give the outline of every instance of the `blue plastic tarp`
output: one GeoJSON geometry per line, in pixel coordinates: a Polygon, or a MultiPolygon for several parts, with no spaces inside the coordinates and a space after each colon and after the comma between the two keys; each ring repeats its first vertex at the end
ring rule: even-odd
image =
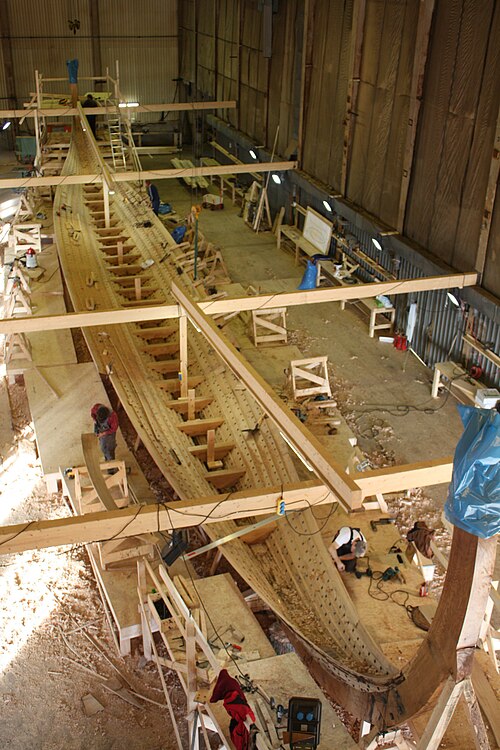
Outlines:
{"type": "Polygon", "coordinates": [[[452,480],[444,510],[446,518],[456,526],[476,536],[486,539],[500,533],[500,414],[494,409],[481,409],[459,405],[458,409],[464,427],[464,431],[455,451],[452,480]]]}
{"type": "Polygon", "coordinates": [[[67,60],[66,63],[68,71],[69,79],[70,84],[78,84],[78,59],[73,59],[71,60],[67,60]]]}
{"type": "Polygon", "coordinates": [[[316,265],[312,262],[308,260],[304,274],[300,284],[297,288],[300,290],[308,290],[316,288],[316,280],[317,272],[316,265]]]}

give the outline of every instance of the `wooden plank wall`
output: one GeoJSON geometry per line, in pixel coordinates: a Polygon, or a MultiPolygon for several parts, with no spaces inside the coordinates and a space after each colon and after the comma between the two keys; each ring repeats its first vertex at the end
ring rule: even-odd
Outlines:
{"type": "MultiPolygon", "coordinates": [[[[416,146],[418,157],[415,161],[405,225],[406,233],[451,265],[461,270],[473,266],[485,201],[485,195],[500,97],[500,5],[492,0],[453,0],[453,2],[437,3],[434,18],[428,70],[425,83],[420,125],[416,146]]],[[[500,275],[498,271],[498,218],[490,236],[490,251],[483,286],[500,297],[500,275]],[[497,249],[496,261],[493,256],[494,244],[497,249]],[[496,262],[496,273],[492,266],[496,262]]]]}
{"type": "Polygon", "coordinates": [[[413,57],[419,4],[412,1],[394,3],[387,0],[383,2],[367,2],[363,41],[363,50],[358,100],[355,111],[352,150],[347,173],[347,197],[390,225],[396,226],[397,221],[403,157],[405,142],[413,57]]]}
{"type": "Polygon", "coordinates": [[[304,169],[326,183],[338,189],[340,182],[345,111],[348,79],[348,60],[353,8],[353,0],[322,0],[315,3],[312,17],[314,28],[314,40],[312,50],[312,63],[310,73],[310,88],[307,98],[308,103],[305,114],[303,162],[304,169]]]}

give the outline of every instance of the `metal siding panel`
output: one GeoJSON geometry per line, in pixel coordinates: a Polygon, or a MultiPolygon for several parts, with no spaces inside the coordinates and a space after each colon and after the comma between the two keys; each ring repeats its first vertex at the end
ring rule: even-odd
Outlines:
{"type": "MultiPolygon", "coordinates": [[[[35,91],[35,69],[45,77],[67,77],[66,59],[79,58],[79,75],[92,75],[92,57],[90,40],[76,38],[71,40],[71,47],[66,39],[51,39],[49,44],[47,39],[32,40],[28,48],[24,42],[12,39],[12,50],[16,82],[16,89],[19,106],[30,99],[29,93],[35,91]]],[[[69,82],[46,83],[43,91],[69,95],[69,82]]],[[[88,88],[90,82],[84,82],[81,89],[92,90],[92,87],[88,88]]]]}
{"type": "Polygon", "coordinates": [[[65,38],[69,39],[90,38],[90,24],[88,0],[80,0],[76,3],[69,3],[65,0],[44,0],[44,2],[36,2],[32,0],[8,0],[12,36],[30,44],[32,40],[43,38],[65,38]],[[80,29],[74,34],[68,26],[70,12],[73,20],[77,17],[80,22],[80,29]]]}
{"type": "MultiPolygon", "coordinates": [[[[109,66],[110,74],[114,77],[115,60],[119,60],[120,82],[120,90],[125,99],[131,101],[138,101],[145,104],[167,102],[173,101],[175,90],[175,83],[172,79],[177,77],[177,39],[170,39],[168,46],[164,40],[149,40],[146,60],[145,56],[144,43],[140,38],[136,40],[102,40],[102,59],[104,67],[109,66]]],[[[159,113],[148,114],[140,113],[140,121],[155,121],[160,117],[159,113]]]]}
{"type": "Polygon", "coordinates": [[[173,0],[142,0],[140,4],[130,3],[125,3],[121,0],[105,0],[105,2],[99,2],[99,17],[101,38],[121,38],[125,37],[134,38],[166,38],[177,35],[177,2],[173,0]]]}

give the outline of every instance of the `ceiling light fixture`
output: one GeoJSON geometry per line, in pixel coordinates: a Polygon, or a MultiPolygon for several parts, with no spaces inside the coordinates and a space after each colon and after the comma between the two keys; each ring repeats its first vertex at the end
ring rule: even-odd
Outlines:
{"type": "Polygon", "coordinates": [[[274,173],[270,176],[272,176],[272,181],[273,179],[274,183],[278,185],[281,184],[281,179],[279,175],[275,173],[274,173]]]}
{"type": "Polygon", "coordinates": [[[460,307],[460,303],[456,296],[450,292],[447,292],[447,296],[454,306],[459,307],[460,307]]]}
{"type": "Polygon", "coordinates": [[[3,124],[2,129],[3,131],[7,130],[11,125],[11,121],[7,121],[3,124]]]}
{"type": "Polygon", "coordinates": [[[379,252],[382,251],[383,248],[381,242],[376,238],[372,237],[372,242],[375,247],[379,252]]]}
{"type": "Polygon", "coordinates": [[[328,201],[324,200],[323,201],[323,205],[325,209],[329,212],[332,212],[332,208],[328,201]]]}
{"type": "Polygon", "coordinates": [[[257,155],[253,149],[250,149],[249,151],[249,155],[255,160],[257,160],[257,155]]]}
{"type": "Polygon", "coordinates": [[[140,107],[139,102],[120,102],[118,106],[120,107],[118,108],[131,108],[140,107]]]}

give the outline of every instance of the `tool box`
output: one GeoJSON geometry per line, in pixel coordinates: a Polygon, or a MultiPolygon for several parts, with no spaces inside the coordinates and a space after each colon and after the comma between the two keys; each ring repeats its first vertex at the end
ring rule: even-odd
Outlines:
{"type": "Polygon", "coordinates": [[[212,210],[220,210],[224,208],[223,201],[223,196],[217,195],[211,193],[203,194],[203,207],[212,210]]]}

